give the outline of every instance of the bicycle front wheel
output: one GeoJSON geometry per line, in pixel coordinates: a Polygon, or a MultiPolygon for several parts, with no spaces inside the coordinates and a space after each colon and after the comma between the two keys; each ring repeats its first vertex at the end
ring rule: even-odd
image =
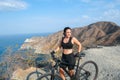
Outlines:
{"type": "Polygon", "coordinates": [[[98,67],[96,63],[92,61],[86,61],[86,62],[82,64],[79,68],[79,80],[96,80],[98,75],[98,67]]]}
{"type": "Polygon", "coordinates": [[[62,80],[62,78],[57,74],[54,75],[50,73],[46,73],[48,74],[45,74],[39,77],[37,80],[62,80]],[[53,75],[53,76],[52,77],[52,75],[53,75]]]}
{"type": "Polygon", "coordinates": [[[35,80],[41,76],[42,74],[43,73],[39,72],[34,71],[36,72],[32,72],[27,76],[26,80],[35,80]]]}

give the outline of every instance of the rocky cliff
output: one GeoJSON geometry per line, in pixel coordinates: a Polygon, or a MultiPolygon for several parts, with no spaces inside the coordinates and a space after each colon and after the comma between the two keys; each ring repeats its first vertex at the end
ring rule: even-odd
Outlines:
{"type": "MultiPolygon", "coordinates": [[[[72,29],[73,36],[75,36],[82,44],[83,48],[92,47],[96,47],[98,45],[104,45],[111,46],[115,45],[120,44],[120,26],[119,26],[116,24],[112,22],[107,22],[103,21],[105,22],[98,22],[91,24],[87,26],[75,28],[72,29]]],[[[60,31],[58,32],[57,32],[53,34],[46,37],[33,37],[29,39],[26,39],[25,43],[21,46],[21,49],[35,49],[35,53],[49,53],[49,51],[53,50],[55,47],[56,49],[56,47],[61,39],[62,35],[63,37],[63,33],[64,32],[60,31]]]]}
{"type": "MultiPolygon", "coordinates": [[[[95,62],[98,66],[99,72],[98,71],[98,76],[97,80],[120,80],[120,52],[119,54],[120,50],[120,46],[114,46],[110,47],[106,46],[108,47],[99,48],[95,48],[84,50],[83,51],[86,55],[80,62],[81,64],[85,62],[86,61],[91,60],[95,62]]],[[[30,73],[35,71],[35,67],[31,67],[29,68],[24,70],[22,69],[18,69],[15,71],[14,72],[12,75],[11,80],[26,80],[26,78],[30,73]]],[[[93,71],[94,69],[94,68],[91,64],[89,68],[89,70],[91,66],[93,71]]],[[[45,73],[44,71],[40,70],[39,70],[40,72],[45,73]]],[[[33,80],[35,80],[34,78],[33,80]]]]}

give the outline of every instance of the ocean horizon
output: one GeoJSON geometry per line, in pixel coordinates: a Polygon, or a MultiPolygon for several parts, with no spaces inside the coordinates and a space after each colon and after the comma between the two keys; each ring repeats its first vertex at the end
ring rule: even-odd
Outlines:
{"type": "Polygon", "coordinates": [[[14,51],[18,50],[27,38],[35,37],[36,35],[36,37],[39,36],[37,37],[43,36],[47,36],[52,33],[34,33],[32,34],[23,34],[9,35],[0,35],[0,55],[3,54],[4,54],[5,50],[10,47],[10,49],[11,47],[13,51],[14,51]]]}

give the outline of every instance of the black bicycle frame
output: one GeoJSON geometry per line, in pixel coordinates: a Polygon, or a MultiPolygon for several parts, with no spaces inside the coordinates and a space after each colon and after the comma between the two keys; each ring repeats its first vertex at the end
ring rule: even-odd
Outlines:
{"type": "Polygon", "coordinates": [[[70,78],[72,78],[74,76],[76,79],[77,80],[79,80],[78,76],[79,70],[79,66],[81,57],[79,57],[77,61],[77,65],[74,66],[77,66],[75,71],[76,71],[74,75],[73,75],[72,77],[68,71],[68,70],[65,69],[67,68],[63,68],[63,70],[67,73],[70,78]]]}
{"type": "MultiPolygon", "coordinates": [[[[70,78],[72,78],[74,76],[75,80],[79,80],[79,74],[78,76],[79,72],[79,68],[80,60],[83,56],[84,58],[84,54],[80,56],[78,56],[77,65],[73,65],[76,66],[77,66],[75,71],[76,71],[74,75],[73,75],[72,77],[68,71],[68,70],[65,69],[67,68],[63,68],[63,70],[67,73],[70,78]]],[[[51,80],[54,80],[55,71],[56,71],[60,63],[61,62],[55,61],[57,63],[52,67],[51,71],[52,75],[51,76],[51,80]]],[[[65,63],[65,64],[70,65],[70,64],[65,63]]]]}

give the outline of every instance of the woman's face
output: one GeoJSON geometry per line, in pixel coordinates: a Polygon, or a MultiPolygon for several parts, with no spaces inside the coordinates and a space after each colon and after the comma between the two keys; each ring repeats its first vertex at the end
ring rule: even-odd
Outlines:
{"type": "Polygon", "coordinates": [[[66,38],[67,37],[71,37],[71,29],[67,29],[65,33],[66,38]]]}

